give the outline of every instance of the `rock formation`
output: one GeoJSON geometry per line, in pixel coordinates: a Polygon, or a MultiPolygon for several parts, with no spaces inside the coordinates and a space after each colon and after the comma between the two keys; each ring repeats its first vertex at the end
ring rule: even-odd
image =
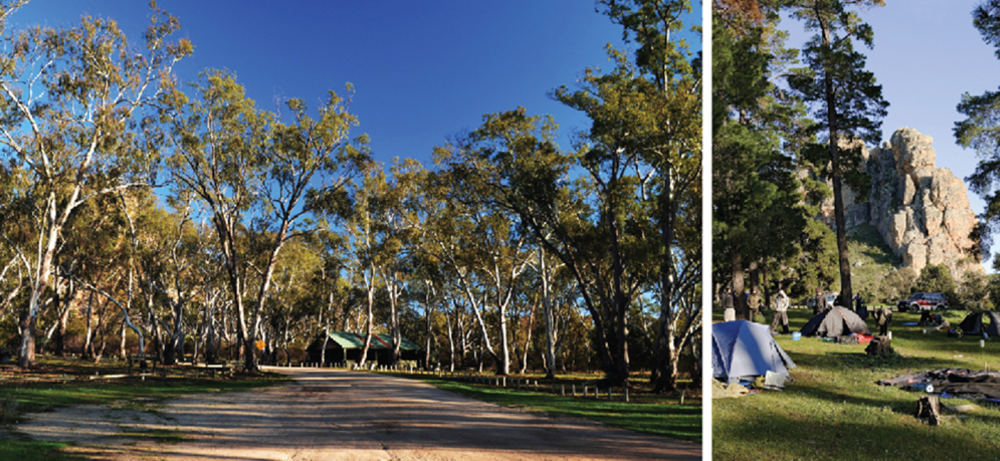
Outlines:
{"type": "MultiPolygon", "coordinates": [[[[918,274],[927,264],[945,264],[957,280],[968,270],[984,271],[980,262],[969,253],[974,244],[969,235],[977,223],[976,214],[971,210],[966,185],[948,169],[935,167],[935,152],[931,144],[933,139],[910,128],[901,128],[893,134],[890,141],[870,151],[863,149],[863,166],[872,177],[872,186],[867,197],[863,198],[844,187],[845,219],[848,228],[867,222],[874,226],[894,253],[902,258],[904,267],[911,266],[918,274]]],[[[833,227],[833,198],[822,204],[820,219],[833,227]]]]}

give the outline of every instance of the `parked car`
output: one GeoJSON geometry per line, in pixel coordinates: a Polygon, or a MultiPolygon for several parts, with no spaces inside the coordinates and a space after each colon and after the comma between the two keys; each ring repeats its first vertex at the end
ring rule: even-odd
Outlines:
{"type": "Polygon", "coordinates": [[[907,299],[897,302],[897,310],[903,312],[910,310],[914,311],[929,310],[947,309],[947,299],[942,293],[932,292],[916,292],[907,299]]]}
{"type": "MultiPolygon", "coordinates": [[[[839,296],[839,292],[825,292],[827,299],[827,305],[831,307],[835,305],[836,301],[839,296]]],[[[807,299],[806,305],[808,309],[815,309],[815,305],[816,297],[812,296],[807,299]]]]}

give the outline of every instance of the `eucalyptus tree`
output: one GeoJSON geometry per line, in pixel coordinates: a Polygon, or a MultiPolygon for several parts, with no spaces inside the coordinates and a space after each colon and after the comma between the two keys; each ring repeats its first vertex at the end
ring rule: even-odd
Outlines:
{"type": "Polygon", "coordinates": [[[865,173],[859,170],[861,158],[861,144],[853,142],[856,138],[871,143],[878,143],[881,138],[881,119],[886,115],[888,104],[882,97],[881,85],[877,85],[873,72],[865,70],[865,56],[853,48],[855,40],[871,48],[873,44],[873,29],[867,24],[863,23],[855,10],[884,5],[884,0],[793,0],[786,4],[793,17],[804,21],[806,29],[817,32],[806,45],[804,56],[807,67],[788,77],[788,83],[813,110],[817,122],[808,128],[810,132],[819,135],[818,140],[826,144],[812,143],[803,150],[802,155],[817,165],[829,165],[827,173],[833,184],[835,227],[838,248],[842,299],[853,299],[842,190],[845,181],[862,195],[866,194],[868,181],[865,173]]]}
{"type": "Polygon", "coordinates": [[[411,159],[400,160],[394,159],[390,168],[391,178],[381,172],[373,177],[370,193],[368,213],[374,218],[373,227],[376,245],[372,254],[377,272],[385,288],[389,304],[389,329],[392,340],[391,361],[394,365],[398,359],[401,340],[400,311],[410,283],[415,263],[414,247],[418,245],[422,224],[419,188],[425,171],[420,163],[411,159]]]}
{"type": "MultiPolygon", "coordinates": [[[[660,303],[660,327],[654,349],[657,364],[652,375],[657,391],[673,390],[676,379],[676,336],[683,344],[700,325],[697,321],[683,330],[678,330],[677,317],[682,314],[691,319],[700,318],[699,303],[681,302],[697,295],[697,285],[688,281],[700,277],[701,80],[700,59],[690,49],[681,33],[684,29],[683,14],[692,12],[689,0],[600,0],[598,9],[623,28],[623,39],[636,45],[633,59],[628,60],[623,52],[609,48],[610,57],[616,65],[614,71],[601,75],[593,70],[588,71],[577,91],[571,92],[564,87],[555,91],[554,96],[564,103],[587,114],[593,123],[586,138],[596,152],[625,151],[623,156],[636,171],[639,199],[649,202],[652,229],[649,236],[658,240],[659,247],[654,250],[659,266],[657,293],[660,303]],[[696,310],[679,310],[683,305],[696,310]]],[[[701,28],[691,27],[688,32],[697,38],[701,28]]],[[[619,309],[625,308],[624,301],[618,301],[619,309]]]]}
{"type": "Polygon", "coordinates": [[[637,152],[593,146],[581,141],[576,154],[561,153],[553,141],[555,125],[550,117],[528,116],[523,108],[512,111],[486,115],[482,126],[458,142],[438,149],[437,155],[454,178],[457,190],[476,190],[485,208],[506,211],[517,217],[517,233],[531,235],[534,241],[560,260],[572,275],[593,323],[595,349],[606,375],[604,381],[617,384],[626,382],[630,371],[627,344],[627,306],[658,267],[649,255],[656,254],[655,240],[641,237],[639,229],[648,229],[648,225],[631,226],[630,216],[641,216],[645,213],[638,199],[639,180],[633,172],[639,159],[637,152]],[[570,177],[569,173],[574,164],[582,168],[583,174],[570,177]]]}
{"type": "Polygon", "coordinates": [[[16,193],[34,204],[34,225],[37,230],[37,242],[32,244],[33,250],[17,249],[31,266],[32,278],[29,303],[23,316],[19,364],[26,367],[34,365],[36,320],[42,307],[54,268],[53,259],[64,228],[74,210],[93,197],[148,184],[161,144],[152,105],[174,87],[172,68],[176,62],[192,52],[193,47],[186,39],[170,42],[167,38],[179,28],[178,20],[152,4],[151,25],[144,34],[144,47],[133,46],[114,20],[84,16],[76,26],[66,28],[34,27],[12,32],[6,28],[7,15],[24,1],[4,4],[3,71],[0,80],[0,142],[5,168],[24,169],[31,183],[16,193]]]}
{"type": "Polygon", "coordinates": [[[348,110],[349,101],[330,91],[315,119],[308,114],[306,103],[298,98],[284,102],[295,120],[284,124],[272,113],[258,109],[232,75],[219,71],[207,71],[202,76],[202,82],[193,86],[197,97],[189,101],[179,91],[171,96],[176,113],[171,114],[176,152],[169,162],[179,190],[189,191],[202,202],[219,242],[236,311],[237,332],[247,370],[257,370],[254,349],[261,316],[281,250],[288,241],[317,229],[317,223],[307,218],[314,212],[343,209],[347,198],[345,184],[358,172],[368,156],[365,135],[351,141],[349,131],[358,121],[348,110]],[[247,309],[243,293],[252,287],[256,289],[251,308],[247,309]],[[264,255],[259,265],[253,263],[252,249],[264,255]]]}
{"type": "Polygon", "coordinates": [[[427,251],[447,267],[447,272],[464,295],[479,328],[484,347],[496,365],[498,374],[509,375],[511,357],[508,318],[518,293],[518,286],[532,258],[532,235],[516,225],[517,217],[510,209],[491,206],[490,191],[479,184],[463,179],[462,167],[450,162],[462,162],[461,158],[452,157],[453,152],[446,148],[437,148],[435,154],[438,164],[451,165],[450,170],[440,172],[432,178],[429,186],[436,194],[436,200],[446,202],[446,206],[430,219],[428,230],[429,245],[427,251]],[[496,325],[490,325],[489,319],[495,319],[496,325]]]}

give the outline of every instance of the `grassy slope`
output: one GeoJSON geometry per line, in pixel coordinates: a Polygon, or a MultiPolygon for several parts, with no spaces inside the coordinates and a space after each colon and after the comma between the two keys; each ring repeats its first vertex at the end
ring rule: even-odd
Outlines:
{"type": "MultiPolygon", "coordinates": [[[[766,392],[737,399],[713,400],[713,443],[714,459],[726,460],[795,459],[907,459],[912,460],[981,459],[989,453],[1000,453],[1000,408],[984,405],[970,415],[950,416],[942,427],[929,427],[914,417],[919,394],[876,385],[875,381],[915,371],[949,367],[982,369],[987,366],[1000,369],[1000,338],[991,338],[981,350],[978,338],[948,339],[944,333],[922,333],[923,328],[900,326],[904,322],[916,322],[918,314],[897,314],[893,318],[893,346],[905,358],[886,362],[867,359],[863,345],[839,345],[810,338],[792,342],[790,335],[779,337],[778,342],[798,366],[790,372],[794,381],[781,392],[766,392]]],[[[789,315],[793,331],[797,331],[809,318],[809,312],[794,309],[789,315]]],[[[954,325],[965,316],[963,312],[948,312],[944,315],[954,325]]],[[[948,399],[942,402],[949,405],[972,403],[966,400],[948,399]]]]}
{"type": "Polygon", "coordinates": [[[852,288],[855,293],[863,292],[872,293],[876,291],[879,284],[888,272],[903,264],[901,258],[895,256],[884,242],[881,236],[875,228],[869,224],[863,224],[852,229],[848,237],[849,258],[852,264],[852,288]]]}

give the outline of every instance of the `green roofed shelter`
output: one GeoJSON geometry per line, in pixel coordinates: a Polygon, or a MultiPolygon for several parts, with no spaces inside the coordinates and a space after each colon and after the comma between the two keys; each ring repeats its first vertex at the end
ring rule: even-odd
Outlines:
{"type": "MultiPolygon", "coordinates": [[[[339,332],[331,331],[326,345],[325,364],[341,363],[350,361],[359,362],[364,345],[365,335],[351,332],[339,332]]],[[[386,333],[372,334],[367,360],[376,361],[380,364],[391,365],[392,337],[386,333]]],[[[415,343],[405,338],[401,338],[399,348],[399,361],[411,362],[412,366],[419,366],[421,348],[415,343]]],[[[306,349],[310,362],[319,362],[324,358],[320,355],[323,348],[323,337],[321,333],[306,349]]]]}

